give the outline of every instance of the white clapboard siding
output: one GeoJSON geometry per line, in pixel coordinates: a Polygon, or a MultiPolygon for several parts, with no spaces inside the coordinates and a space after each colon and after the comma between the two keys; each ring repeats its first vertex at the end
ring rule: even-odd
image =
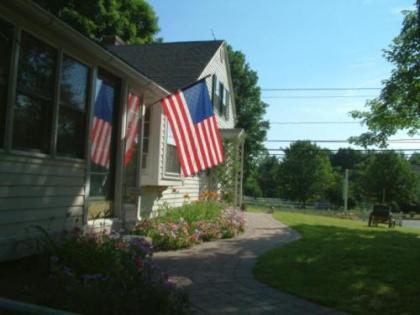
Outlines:
{"type": "MultiPolygon", "coordinates": [[[[211,60],[205,68],[200,76],[202,78],[209,75],[206,81],[209,92],[212,93],[212,75],[216,73],[217,79],[223,83],[223,84],[233,96],[233,88],[230,83],[227,65],[226,64],[225,45],[222,45],[216,52],[211,60]]],[[[233,113],[232,102],[230,102],[228,110],[229,110],[228,120],[224,116],[220,116],[217,110],[216,111],[217,120],[220,128],[234,128],[235,122],[235,118],[233,113]]]]}
{"type": "Polygon", "coordinates": [[[76,225],[82,224],[85,195],[85,164],[80,161],[71,161],[47,158],[31,157],[0,153],[0,260],[13,258],[21,255],[16,246],[20,241],[28,239],[34,226],[39,226],[52,233],[58,233],[64,229],[70,229],[76,225]]]}
{"type": "Polygon", "coordinates": [[[181,206],[186,202],[194,201],[198,200],[200,191],[199,185],[200,181],[198,175],[197,176],[184,178],[181,185],[171,186],[162,193],[162,197],[157,200],[153,207],[154,211],[165,205],[172,207],[177,207],[181,206]]]}

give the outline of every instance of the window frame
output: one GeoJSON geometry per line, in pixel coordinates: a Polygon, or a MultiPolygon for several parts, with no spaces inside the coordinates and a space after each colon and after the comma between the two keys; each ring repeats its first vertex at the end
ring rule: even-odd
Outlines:
{"type": "Polygon", "coordinates": [[[3,87],[5,88],[4,109],[3,108],[4,114],[3,121],[0,121],[1,124],[3,124],[3,133],[2,138],[0,144],[0,152],[9,150],[8,132],[8,128],[9,122],[8,116],[10,109],[10,105],[9,105],[12,93],[13,93],[13,76],[15,68],[14,66],[15,60],[15,53],[17,45],[17,37],[18,30],[15,24],[11,21],[7,19],[0,15],[0,21],[8,27],[10,27],[11,33],[11,37],[12,41],[9,53],[9,60],[8,68],[6,76],[7,81],[3,87]]]}
{"type": "MultiPolygon", "coordinates": [[[[93,70],[94,66],[89,62],[87,62],[73,53],[61,47],[48,38],[43,37],[26,27],[23,27],[19,24],[0,14],[0,19],[12,27],[12,35],[13,39],[6,95],[6,105],[4,137],[3,147],[0,147],[0,152],[4,152],[28,157],[45,158],[73,162],[87,162],[88,154],[88,140],[90,124],[90,113],[92,105],[91,101],[92,85],[97,80],[92,80],[93,70]],[[24,32],[46,45],[51,47],[56,52],[53,86],[52,102],[50,126],[51,130],[49,140],[48,138],[49,148],[48,153],[41,152],[36,150],[27,150],[13,147],[13,142],[14,112],[16,108],[17,95],[19,94],[18,82],[19,60],[21,54],[20,43],[24,32]],[[60,85],[62,60],[64,55],[87,67],[88,71],[87,90],[85,117],[85,125],[83,149],[84,153],[82,158],[61,155],[57,153],[58,115],[60,104],[60,85]]],[[[36,93],[25,92],[22,89],[23,95],[39,99],[44,100],[43,96],[36,93]]]]}
{"type": "MultiPolygon", "coordinates": [[[[57,96],[56,113],[56,119],[54,120],[53,131],[55,131],[54,138],[53,148],[54,156],[58,158],[63,159],[75,160],[80,161],[80,160],[85,161],[88,159],[88,153],[86,147],[88,141],[90,124],[90,118],[89,116],[91,104],[90,100],[91,100],[90,96],[93,90],[91,84],[91,77],[93,73],[92,67],[88,64],[83,62],[69,53],[65,51],[61,50],[60,57],[58,76],[57,96]],[[87,79],[84,115],[84,131],[83,131],[85,139],[82,145],[82,157],[69,156],[58,153],[58,130],[60,114],[60,110],[62,106],[73,111],[82,112],[81,110],[75,108],[69,104],[67,104],[61,100],[61,81],[62,69],[63,61],[65,57],[69,58],[83,66],[85,66],[87,70],[87,79]]],[[[93,81],[96,82],[96,79],[93,81]]]]}
{"type": "MultiPolygon", "coordinates": [[[[168,148],[167,150],[168,145],[172,144],[168,144],[168,139],[169,129],[170,127],[168,119],[165,116],[164,120],[165,132],[164,140],[165,139],[164,143],[164,147],[163,166],[162,164],[164,178],[173,179],[179,179],[181,176],[181,165],[179,159],[179,158],[176,154],[178,161],[179,167],[179,171],[177,172],[173,172],[167,171],[166,164],[167,166],[168,154],[168,148]]],[[[172,145],[173,146],[175,147],[175,151],[177,152],[176,145],[172,145]]]]}
{"type": "Polygon", "coordinates": [[[51,157],[55,156],[54,144],[55,132],[54,127],[55,129],[56,102],[58,94],[57,88],[58,80],[57,76],[59,73],[61,65],[61,49],[47,41],[41,38],[32,32],[25,29],[19,29],[19,50],[17,54],[17,64],[15,69],[16,75],[14,83],[14,96],[11,101],[11,105],[13,113],[11,117],[12,118],[6,117],[11,120],[11,127],[10,134],[11,132],[10,145],[11,151],[30,156],[51,157]],[[14,147],[14,128],[15,118],[14,112],[16,108],[17,98],[18,95],[22,95],[30,98],[34,98],[43,101],[51,103],[50,132],[48,142],[48,152],[43,152],[37,149],[27,149],[14,147]],[[55,56],[53,74],[53,91],[50,98],[48,98],[32,91],[26,91],[23,89],[19,89],[18,85],[19,71],[19,63],[21,55],[21,46],[23,33],[27,34],[31,37],[43,44],[44,44],[55,51],[55,56]]]}

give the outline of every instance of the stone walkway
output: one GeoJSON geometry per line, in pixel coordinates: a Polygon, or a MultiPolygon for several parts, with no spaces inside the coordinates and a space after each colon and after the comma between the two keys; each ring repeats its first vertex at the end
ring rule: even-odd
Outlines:
{"type": "Polygon", "coordinates": [[[272,218],[271,214],[246,213],[247,224],[245,233],[233,239],[204,243],[185,250],[156,253],[155,259],[161,267],[169,273],[171,279],[175,281],[177,285],[189,291],[193,309],[198,314],[339,314],[332,310],[271,288],[255,280],[252,275],[252,268],[258,256],[272,248],[284,245],[299,238],[298,233],[272,218]]]}

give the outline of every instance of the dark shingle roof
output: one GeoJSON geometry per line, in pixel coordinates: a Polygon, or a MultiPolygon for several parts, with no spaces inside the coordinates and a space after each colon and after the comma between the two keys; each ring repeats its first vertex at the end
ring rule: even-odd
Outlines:
{"type": "Polygon", "coordinates": [[[159,84],[167,90],[172,91],[186,86],[192,83],[197,79],[219,47],[222,45],[223,41],[198,41],[194,42],[181,42],[132,45],[108,46],[107,49],[122,59],[142,73],[159,84]]]}

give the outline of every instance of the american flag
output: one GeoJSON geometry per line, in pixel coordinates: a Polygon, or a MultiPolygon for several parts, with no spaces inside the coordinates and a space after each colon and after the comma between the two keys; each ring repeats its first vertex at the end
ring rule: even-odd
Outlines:
{"type": "Polygon", "coordinates": [[[162,104],[164,112],[169,122],[174,137],[183,175],[189,176],[201,171],[215,166],[224,162],[223,145],[216,119],[205,81],[202,80],[192,86],[183,90],[180,90],[162,100],[162,104]]]}
{"type": "Polygon", "coordinates": [[[102,82],[95,102],[94,111],[93,126],[91,134],[91,141],[92,145],[91,150],[91,161],[95,164],[103,167],[109,169],[112,132],[114,97],[114,89],[110,86],[102,82]]]}
{"type": "Polygon", "coordinates": [[[132,93],[129,93],[127,114],[127,118],[126,120],[127,124],[125,138],[125,149],[124,166],[128,165],[132,158],[136,148],[137,142],[138,144],[139,126],[138,122],[140,117],[141,103],[139,97],[132,93]]]}

